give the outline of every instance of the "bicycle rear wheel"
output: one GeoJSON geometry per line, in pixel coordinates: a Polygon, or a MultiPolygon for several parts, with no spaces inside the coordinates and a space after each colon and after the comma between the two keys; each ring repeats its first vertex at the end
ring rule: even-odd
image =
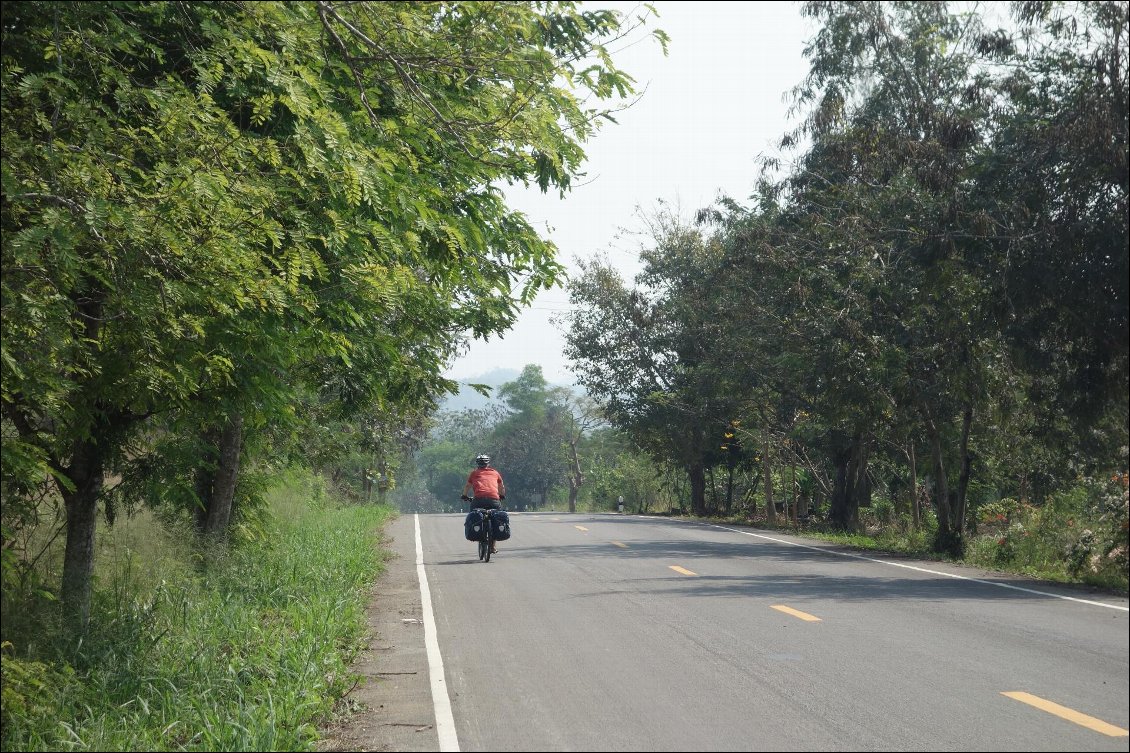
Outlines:
{"type": "Polygon", "coordinates": [[[478,549],[479,559],[482,560],[486,559],[489,555],[489,546],[488,542],[484,539],[480,539],[478,549]]]}

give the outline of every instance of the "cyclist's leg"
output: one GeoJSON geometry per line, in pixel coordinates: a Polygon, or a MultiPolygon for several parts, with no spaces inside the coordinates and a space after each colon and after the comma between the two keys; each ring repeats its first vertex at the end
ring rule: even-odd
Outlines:
{"type": "Polygon", "coordinates": [[[489,539],[487,535],[491,522],[488,517],[484,504],[487,500],[477,499],[471,500],[471,508],[472,512],[477,512],[480,516],[480,522],[483,527],[483,534],[478,543],[479,559],[482,560],[486,558],[489,539]]]}
{"type": "MultiPolygon", "coordinates": [[[[477,498],[472,501],[473,507],[481,510],[484,515],[484,521],[489,530],[493,532],[493,521],[491,517],[492,510],[501,510],[501,500],[481,498],[477,498]]],[[[495,542],[491,536],[490,543],[490,552],[494,554],[497,550],[495,542]]]]}
{"type": "MultiPolygon", "coordinates": [[[[484,497],[476,497],[476,499],[471,501],[471,507],[476,508],[483,511],[487,529],[490,533],[494,534],[494,521],[490,517],[490,513],[495,510],[502,510],[502,502],[497,500],[489,500],[484,497]]],[[[499,550],[495,544],[494,536],[490,536],[489,540],[490,544],[490,553],[493,554],[499,550]]]]}
{"type": "Polygon", "coordinates": [[[483,526],[483,537],[480,543],[480,559],[489,562],[490,554],[494,552],[494,546],[493,539],[491,535],[493,523],[490,517],[490,513],[489,500],[475,500],[474,504],[481,517],[481,522],[483,526]]]}
{"type": "Polygon", "coordinates": [[[498,500],[491,500],[492,504],[488,514],[492,516],[490,524],[491,535],[490,548],[491,553],[497,553],[497,543],[493,536],[494,527],[493,516],[493,510],[501,510],[501,502],[498,500]]]}

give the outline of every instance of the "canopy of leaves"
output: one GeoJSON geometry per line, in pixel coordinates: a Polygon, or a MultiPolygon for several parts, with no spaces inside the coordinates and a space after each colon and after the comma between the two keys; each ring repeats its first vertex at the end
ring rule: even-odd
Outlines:
{"type": "MultiPolygon", "coordinates": [[[[1127,9],[1124,3],[1016,3],[1011,21],[946,3],[810,2],[802,10],[818,24],[806,50],[811,70],[793,92],[802,121],[781,143],[799,152],[790,169],[771,159],[748,208],[730,199],[698,214],[702,227],[679,236],[672,221],[651,227],[654,254],[644,247],[645,272],[630,289],[609,266],[593,260],[571,287],[575,306],[568,343],[583,382],[617,425],[666,458],[699,454],[702,442],[684,428],[737,418],[747,446],[759,446],[763,437],[790,437],[773,451],[808,460],[812,477],[831,490],[834,477],[858,472],[862,504],[876,472],[867,469],[868,454],[883,453],[875,469],[908,475],[915,447],[932,450],[916,472],[928,478],[942,526],[960,532],[966,521],[966,494],[1032,493],[1034,477],[1071,482],[1079,469],[1120,467],[1127,438],[1127,9]]],[[[724,463],[724,455],[701,453],[707,464],[724,463]]]]}
{"type": "Polygon", "coordinates": [[[603,44],[621,33],[621,15],[560,4],[494,3],[30,3],[5,6],[3,37],[3,374],[5,414],[19,441],[5,442],[5,478],[34,478],[37,466],[63,467],[73,439],[107,432],[109,424],[170,412],[251,410],[259,426],[288,417],[294,402],[292,386],[304,381],[343,411],[395,403],[421,405],[451,385],[439,375],[467,332],[482,335],[508,328],[522,304],[558,277],[555,249],[504,203],[496,183],[519,181],[565,190],[583,162],[582,145],[607,113],[591,104],[631,92],[632,79],[613,64],[603,44]]]}

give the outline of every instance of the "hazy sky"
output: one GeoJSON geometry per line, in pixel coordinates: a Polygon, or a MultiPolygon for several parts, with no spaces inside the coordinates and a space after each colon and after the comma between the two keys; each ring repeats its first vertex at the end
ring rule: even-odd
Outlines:
{"type": "MultiPolygon", "coordinates": [[[[650,39],[623,50],[613,58],[636,79],[643,98],[618,117],[619,124],[607,124],[586,146],[586,176],[565,198],[520,188],[507,191],[509,201],[555,242],[568,269],[576,271],[575,259],[606,255],[629,280],[639,269],[636,241],[619,233],[622,228],[639,229],[636,208],[651,209],[661,200],[680,207],[685,217],[710,203],[721,192],[742,200],[751,193],[757,174],[757,158],[762,153],[776,154],[775,142],[797,122],[787,116],[788,104],[784,96],[808,73],[802,47],[815,29],[793,2],[688,2],[659,0],[653,4],[661,16],[649,25],[664,29],[671,38],[667,58],[650,39]]],[[[527,364],[540,364],[548,381],[563,384],[574,383],[564,351],[564,336],[550,318],[568,309],[567,291],[560,287],[540,295],[511,330],[488,341],[474,341],[467,354],[452,364],[446,376],[460,381],[501,367],[520,370],[527,364]]],[[[634,3],[589,3],[594,7],[637,8],[634,3]]]]}

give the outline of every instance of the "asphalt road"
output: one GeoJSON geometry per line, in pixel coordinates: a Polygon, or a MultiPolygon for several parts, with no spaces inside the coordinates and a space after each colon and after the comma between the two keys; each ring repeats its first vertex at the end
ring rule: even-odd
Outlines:
{"type": "Polygon", "coordinates": [[[448,695],[452,729],[439,725],[439,747],[467,751],[916,750],[1128,751],[1129,699],[1127,600],[967,568],[853,552],[808,539],[749,529],[626,515],[511,514],[514,535],[487,564],[478,561],[475,545],[462,537],[462,515],[405,515],[417,525],[434,621],[432,671],[441,660],[444,682],[433,686],[433,695],[448,695]]]}

